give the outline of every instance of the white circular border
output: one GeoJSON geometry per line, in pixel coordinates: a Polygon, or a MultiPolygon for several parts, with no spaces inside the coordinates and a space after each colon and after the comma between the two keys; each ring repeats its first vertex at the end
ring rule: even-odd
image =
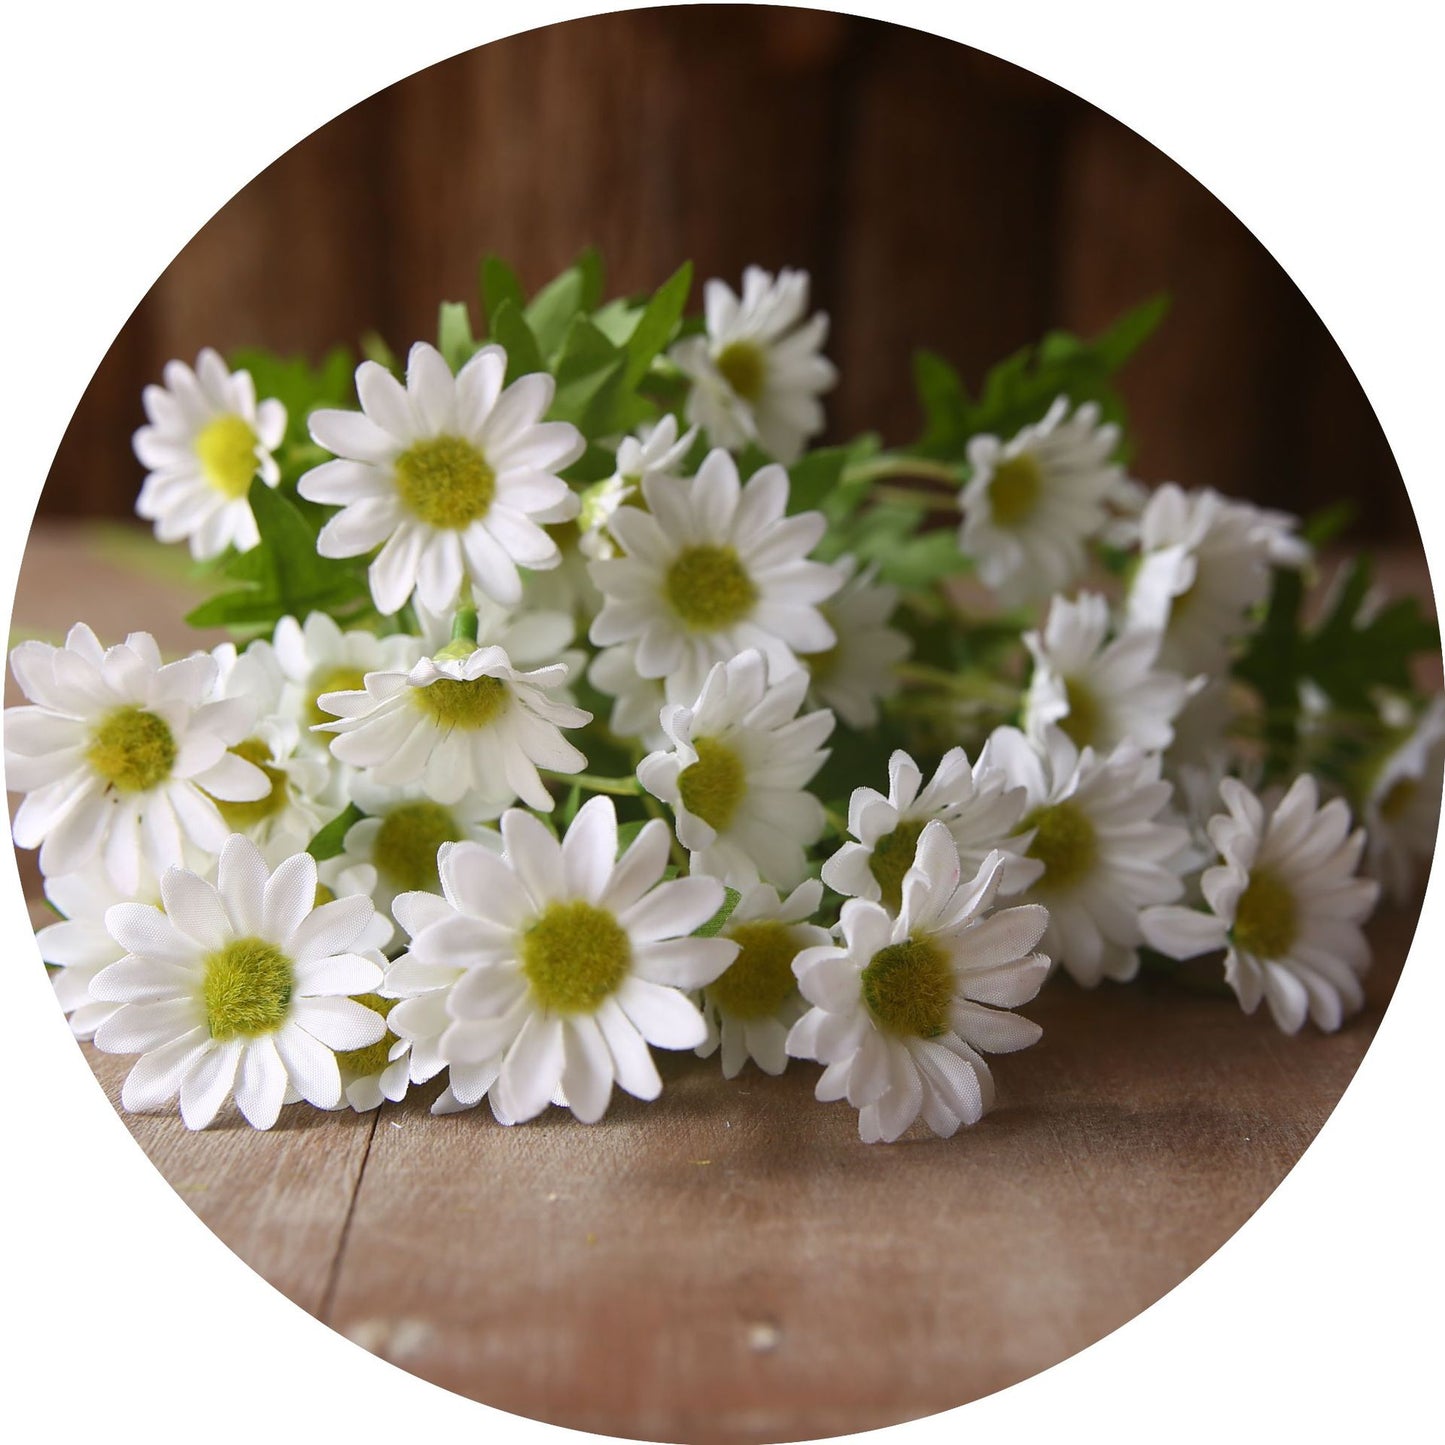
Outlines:
{"type": "MultiPolygon", "coordinates": [[[[0,353],[8,474],[0,548],[0,596],[10,599],[36,497],[76,400],[130,310],[188,237],[261,167],[349,105],[429,63],[516,30],[615,7],[531,2],[480,13],[472,5],[355,1],[344,8],[257,0],[242,7],[132,1],[124,6],[34,7],[9,22],[0,86],[7,221],[0,236],[6,342],[0,353]]],[[[893,0],[835,7],[932,30],[1002,56],[1078,93],[1140,131],[1209,187],[1254,230],[1320,312],[1373,401],[1411,491],[1434,574],[1440,575],[1441,503],[1434,431],[1445,307],[1440,275],[1438,20],[1407,0],[1380,0],[1347,25],[1316,5],[1218,0],[1206,8],[1106,0],[1008,5],[893,0]]],[[[282,1298],[209,1233],[155,1172],[98,1095],[40,974],[22,955],[30,930],[13,872],[0,889],[11,956],[3,1215],[8,1256],[3,1335],[8,1419],[50,1439],[256,1440],[443,1430],[510,1441],[552,1438],[556,1430],[487,1409],[382,1366],[282,1298]]],[[[1285,1427],[1318,1441],[1417,1435],[1435,1410],[1440,1285],[1437,1076],[1427,1027],[1445,1012],[1440,879],[1436,878],[1405,976],[1369,1056],[1318,1141],[1257,1215],[1194,1277],[1105,1341],[1021,1385],[950,1413],[885,1432],[892,1441],[944,1441],[993,1429],[1034,1438],[1056,1427],[1076,1441],[1209,1440],[1285,1427]]]]}

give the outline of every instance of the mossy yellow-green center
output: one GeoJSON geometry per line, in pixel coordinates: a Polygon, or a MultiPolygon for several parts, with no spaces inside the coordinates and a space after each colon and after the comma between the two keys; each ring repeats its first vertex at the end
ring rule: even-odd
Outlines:
{"type": "MultiPolygon", "coordinates": [[[[365,1078],[379,1073],[386,1068],[390,1049],[396,1041],[396,1036],[388,1029],[376,1043],[352,1050],[338,1051],[336,1055],[338,1065],[344,1074],[356,1078],[365,1078]]],[[[354,996],[353,1001],[363,1005],[386,1019],[398,1000],[385,998],[373,993],[354,996]]]]}
{"type": "Polygon", "coordinates": [[[1083,880],[1094,869],[1098,856],[1097,836],[1092,823],[1078,804],[1068,800],[1036,810],[1023,825],[1034,830],[1034,837],[1026,853],[1044,864],[1045,873],[1040,885],[1046,889],[1068,888],[1083,880]]]}
{"type": "Polygon", "coordinates": [[[670,566],[665,577],[664,590],[667,602],[686,627],[694,631],[713,631],[733,625],[749,616],[758,600],[758,590],[732,547],[700,544],[684,548],[670,566]]]}
{"type": "Polygon", "coordinates": [[[1286,956],[1298,936],[1298,915],[1295,897],[1289,886],[1267,867],[1256,867],[1251,873],[1249,882],[1238,902],[1232,932],[1233,941],[1241,951],[1263,959],[1276,959],[1286,956]]]}
{"type": "Polygon", "coordinates": [[[222,1043],[238,1037],[253,1038],[276,1031],[286,1019],[294,986],[292,963],[274,944],[253,937],[236,940],[205,959],[202,993],[210,1037],[222,1043]]]}
{"type": "Polygon", "coordinates": [[[494,722],[509,704],[511,694],[507,684],[499,679],[485,676],[470,680],[440,679],[413,692],[417,703],[442,729],[478,730],[494,722]]]}
{"type": "Polygon", "coordinates": [[[732,820],[746,793],[746,776],[742,760],[734,749],[715,738],[699,738],[692,741],[698,760],[682,770],[677,781],[683,808],[719,832],[724,831],[732,820]]]}
{"type": "Polygon", "coordinates": [[[1042,470],[1033,456],[1022,452],[1017,456],[999,461],[987,488],[993,521],[1001,527],[1017,527],[1029,518],[1038,504],[1043,482],[1042,470]]]}
{"type": "Polygon", "coordinates": [[[734,341],[725,346],[716,356],[714,365],[732,390],[745,401],[755,404],[761,397],[767,377],[767,359],[761,348],[755,343],[748,341],[734,341]]]}
{"type": "Polygon", "coordinates": [[[956,985],[946,953],[927,939],[912,938],[880,950],[863,970],[860,981],[862,997],[872,1017],[884,1031],[900,1036],[935,1038],[950,1028],[950,1011],[956,985]]]}
{"type": "Polygon", "coordinates": [[[1080,748],[1096,745],[1102,719],[1102,715],[1097,698],[1087,686],[1076,679],[1066,678],[1064,682],[1068,713],[1057,723],[1061,730],[1080,748]]]}
{"type": "Polygon", "coordinates": [[[204,426],[195,438],[195,453],[205,479],[210,486],[231,500],[245,496],[257,471],[256,436],[251,426],[240,415],[226,414],[215,418],[204,426]]]}
{"type": "Polygon", "coordinates": [[[927,820],[923,819],[901,820],[891,832],[880,837],[875,844],[869,862],[870,871],[880,887],[882,901],[887,908],[896,913],[901,904],[901,883],[915,859],[917,842],[927,820]]]}
{"type": "Polygon", "coordinates": [[[157,714],[135,706],[124,706],[109,711],[92,732],[86,755],[88,764],[120,793],[147,792],[169,778],[179,752],[169,725],[157,714]]]}
{"type": "Polygon", "coordinates": [[[757,1019],[775,1014],[794,992],[796,984],[791,965],[799,947],[790,928],[778,920],[743,921],[729,930],[726,936],[740,945],[740,952],[725,972],[707,988],[708,999],[724,1013],[743,1020],[757,1019]]]}
{"type": "Polygon", "coordinates": [[[562,1014],[591,1013],[620,986],[631,970],[631,941],[612,913],[581,900],[552,903],[523,935],[519,951],[521,966],[535,1000],[546,1009],[562,1014]]]}
{"type": "Polygon", "coordinates": [[[284,808],[288,800],[289,788],[286,772],[271,765],[271,749],[260,738],[249,738],[231,748],[230,752],[259,768],[270,783],[269,791],[259,799],[247,801],[233,801],[214,799],[224,821],[232,831],[242,832],[274,816],[284,808]]]}
{"type": "Polygon", "coordinates": [[[459,841],[462,833],[452,813],[442,805],[427,800],[396,807],[384,817],[373,841],[372,861],[387,882],[398,891],[440,891],[437,857],[438,850],[444,843],[459,841]]]}
{"type": "Polygon", "coordinates": [[[840,658],[841,640],[822,652],[803,655],[800,659],[807,668],[814,683],[827,683],[836,671],[840,658]]]}
{"type": "Polygon", "coordinates": [[[496,475],[482,454],[469,440],[445,434],[417,441],[396,459],[394,470],[398,494],[406,507],[424,522],[437,529],[462,529],[486,515],[495,497],[496,475]]]}
{"type": "Polygon", "coordinates": [[[364,671],[358,667],[339,666],[313,674],[309,684],[308,721],[314,725],[335,721],[336,715],[321,707],[319,700],[321,696],[332,692],[359,691],[364,689],[364,671]]]}

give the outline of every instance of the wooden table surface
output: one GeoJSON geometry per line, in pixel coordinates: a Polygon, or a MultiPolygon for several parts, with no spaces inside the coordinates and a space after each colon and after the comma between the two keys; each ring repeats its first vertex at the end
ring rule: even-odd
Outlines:
{"type": "MultiPolygon", "coordinates": [[[[663,1055],[663,1096],[649,1105],[619,1095],[604,1121],[588,1129],[559,1110],[515,1130],[498,1127],[486,1108],[445,1118],[427,1113],[435,1085],[368,1116],[291,1108],[268,1134],[235,1121],[192,1135],[173,1116],[124,1116],[156,1168],[216,1234],[285,1295],[365,1348],[433,1382],[506,1410],[600,1433],[697,1442],[772,1441],[854,1432],[944,1410],[1011,1384],[1061,1360],[1132,1318],[1204,1262],[1270,1194],[1318,1132],[1362,1059],[1402,966],[1416,918],[1413,911],[1383,913],[1372,926],[1377,951],[1367,1010],[1334,1036],[1281,1037],[1265,1016],[1244,1017],[1233,1000],[1157,979],[1085,992],[1057,979],[1024,1012],[1044,1026],[1039,1045],[996,1062],[1000,1106],[979,1125],[947,1141],[911,1137],[892,1148],[860,1144],[852,1108],[812,1100],[816,1066],[795,1063],[780,1080],[752,1070],[729,1085],[714,1061],[663,1055]]],[[[109,543],[50,528],[33,539],[17,602],[16,627],[53,635],[78,615],[115,631],[148,626],[173,646],[188,642],[173,585],[138,579],[109,543]],[[94,559],[85,569],[53,565],[80,548],[94,559]]],[[[113,1104],[130,1061],[85,1050],[113,1104]]],[[[1399,563],[1389,569],[1393,586],[1421,589],[1424,571],[1399,563]]]]}

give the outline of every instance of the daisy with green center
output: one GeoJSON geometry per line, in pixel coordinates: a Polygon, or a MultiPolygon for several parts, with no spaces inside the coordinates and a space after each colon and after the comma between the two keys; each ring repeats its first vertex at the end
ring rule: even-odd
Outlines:
{"type": "Polygon", "coordinates": [[[958,498],[964,517],[959,534],[959,549],[974,560],[981,580],[996,591],[1004,607],[1014,607],[1069,588],[1086,566],[1085,544],[1108,529],[1114,512],[1135,507],[1138,493],[1121,466],[1111,461],[1119,440],[1119,428],[1101,423],[1098,405],[1088,402],[1072,412],[1067,398],[1059,397],[1041,421],[1025,427],[1007,443],[992,435],[975,436],[967,445],[970,479],[958,498]]]}
{"type": "Polygon", "coordinates": [[[1047,728],[1037,748],[1018,729],[1003,727],[992,733],[979,760],[980,768],[1000,770],[1011,785],[1024,788],[1027,799],[1022,825],[1029,839],[1025,856],[1042,865],[1043,872],[1022,897],[1046,905],[1050,921],[1043,948],[1081,985],[1092,988],[1106,978],[1126,982],[1137,973],[1141,908],[1174,902],[1184,890],[1177,872],[1190,844],[1186,829],[1162,820],[1171,801],[1172,786],[1162,779],[1159,755],[1144,753],[1127,741],[1105,755],[1077,748],[1059,728],[1047,728]]]}
{"type": "Polygon", "coordinates": [[[1073,602],[1061,597],[1053,598],[1044,630],[1027,632],[1023,639],[1035,662],[1025,702],[1026,731],[1036,744],[1050,725],[1057,725],[1078,746],[1108,751],[1127,739],[1146,751],[1162,751],[1173,743],[1173,724],[1195,686],[1181,676],[1156,667],[1160,635],[1138,629],[1109,640],[1110,616],[1107,600],[1098,593],[1081,593],[1073,602]]]}
{"type": "Polygon", "coordinates": [[[323,694],[318,702],[338,719],[321,729],[333,733],[332,753],[345,764],[368,771],[372,783],[401,787],[416,784],[437,804],[453,804],[474,791],[502,807],[519,797],[533,807],[548,810],[554,802],[537,769],[576,774],[586,766],[586,757],[563,738],[560,729],[582,727],[592,714],[554,699],[567,680],[567,667],[559,665],[524,672],[514,668],[504,648],[461,642],[447,645],[435,658],[424,658],[409,671],[368,673],[361,690],[323,694]]]}
{"type": "Polygon", "coordinates": [[[820,705],[830,707],[850,728],[873,728],[879,720],[879,702],[895,695],[901,684],[897,668],[910,652],[911,642],[905,634],[887,625],[897,605],[898,589],[876,581],[876,565],[859,571],[856,559],[846,555],[833,564],[844,581],[839,591],[819,605],[823,616],[838,638],[833,648],[803,657],[811,682],[810,697],[820,705]]]}
{"type": "Polygon", "coordinates": [[[637,435],[623,438],[616,453],[616,470],[611,477],[590,487],[582,495],[578,527],[580,552],[592,561],[616,555],[616,546],[610,534],[610,523],[618,508],[637,494],[645,481],[654,480],[661,484],[678,481],[682,467],[695,442],[697,429],[692,427],[679,438],[677,418],[668,414],[654,426],[641,428],[637,435]]]}
{"type": "Polygon", "coordinates": [[[806,848],[820,838],[826,822],[821,802],[805,788],[828,756],[821,746],[835,727],[834,714],[824,709],[798,717],[807,687],[807,675],[797,671],[769,685],[764,657],[753,650],[713,667],[693,707],[670,705],[663,709],[660,723],[672,747],[649,755],[638,765],[637,777],[645,789],[674,809],[678,839],[690,850],[692,871],[710,874],[739,889],[764,880],[781,889],[793,889],[807,874],[806,848]]]}
{"type": "Polygon", "coordinates": [[[1267,511],[1208,490],[1188,491],[1168,482],[1154,491],[1140,519],[1140,560],[1129,589],[1126,606],[1128,628],[1161,634],[1160,663],[1187,675],[1224,672],[1234,645],[1250,627],[1250,614],[1268,598],[1273,567],[1301,567],[1310,557],[1310,549],[1294,532],[1299,520],[1283,512],[1267,511]]]}
{"type": "Polygon", "coordinates": [[[1142,915],[1144,934],[1151,947],[1179,960],[1225,948],[1225,977],[1247,1013],[1254,1013],[1263,998],[1280,1030],[1296,1034],[1308,1017],[1323,1031],[1333,1031],[1364,1004],[1363,979],[1372,957],[1362,926],[1378,901],[1379,883],[1355,876],[1366,840],[1363,829],[1352,832],[1348,806],[1338,797],[1321,806],[1315,779],[1301,774],[1275,806],[1268,806],[1236,778],[1224,778],[1218,793],[1228,811],[1212,818],[1207,828],[1219,861],[1203,873],[1200,886],[1207,913],[1180,907],[1151,908],[1142,915]]]}
{"type": "Polygon", "coordinates": [[[270,871],[255,844],[235,834],[223,846],[215,885],[182,868],[170,868],[160,879],[162,908],[139,903],[119,903],[107,913],[107,926],[126,955],[96,976],[90,987],[96,1000],[123,1005],[96,1030],[95,1044],[105,1052],[141,1054],[122,1088],[122,1104],[132,1112],[157,1110],[179,1095],[181,1118],[192,1130],[207,1127],[232,1095],[242,1114],[255,1128],[270,1128],[288,1097],[300,1097],[321,1108],[334,1108],[341,1099],[341,1079],[334,1050],[362,1049],[382,1038],[384,1020],[350,996],[374,990],[382,981],[381,955],[362,953],[376,929],[376,911],[366,897],[349,897],[317,905],[317,864],[307,853],[295,854],[270,871]]]}
{"type": "Polygon", "coordinates": [[[208,348],[201,352],[194,371],[179,360],[169,362],[163,372],[165,386],[146,386],[142,396],[148,422],[134,433],[133,447],[138,460],[149,469],[136,505],[138,515],[155,523],[155,535],[163,542],[187,541],[196,559],[215,558],[230,545],[243,552],[254,548],[261,539],[247,497],[255,477],[274,489],[281,475],[273,454],[284,438],[287,416],[283,403],[270,398],[257,403],[253,381],[248,371],[230,372],[217,352],[208,348]]]}
{"type": "Polygon", "coordinates": [[[29,640],[10,654],[13,674],[31,705],[5,710],[5,743],[7,786],[26,794],[14,818],[13,835],[18,847],[40,849],[40,867],[46,875],[70,873],[100,860],[117,888],[132,893],[140,884],[143,862],[156,872],[182,860],[186,845],[214,855],[229,832],[216,804],[253,802],[266,796],[272,786],[264,771],[232,750],[250,734],[256,715],[252,701],[216,697],[218,662],[203,653],[165,664],[151,635],[133,632],[123,643],[105,650],[89,627],[77,623],[61,648],[29,640]]]}
{"type": "Polygon", "coordinates": [[[407,954],[394,965],[387,992],[418,991],[395,1006],[387,1022],[399,1038],[413,1037],[413,1078],[440,1059],[450,1067],[448,1092],[437,1105],[441,1111],[473,1106],[486,1094],[496,1117],[506,1124],[526,1121],[560,1101],[585,1123],[604,1115],[615,1083],[639,1099],[656,1098],[662,1085],[648,1048],[694,1049],[706,1039],[706,1024],[686,993],[712,983],[737,956],[737,943],[691,935],[722,906],[724,887],[713,878],[693,877],[663,882],[669,852],[669,831],[659,820],[649,822],[619,858],[616,815],[610,799],[596,796],[581,808],[560,843],[533,815],[513,809],[502,816],[503,856],[465,841],[444,849],[439,863],[445,899],[408,894],[397,900],[397,916],[413,935],[407,954]],[[441,1008],[448,1018],[439,1038],[430,1034],[441,1008]]]}
{"type": "Polygon", "coordinates": [[[484,346],[455,376],[436,348],[418,342],[409,354],[405,387],[375,361],[362,362],[355,377],[361,412],[318,410],[309,417],[312,438],[337,457],[303,475],[298,488],[305,499],[343,507],[321,530],[317,549],[325,557],[352,557],[381,548],[368,571],[373,598],[382,615],[394,615],[413,593],[434,613],[454,608],[467,579],[504,606],[515,606],[523,595],[519,570],[557,567],[561,553],[542,525],[576,517],[577,497],[557,474],[583,454],[583,436],[569,423],[541,421],[551,404],[556,383],[548,373],[529,373],[503,388],[507,359],[501,346],[484,346]]]}
{"type": "Polygon", "coordinates": [[[683,482],[646,479],[641,489],[649,511],[623,506],[612,517],[611,532],[625,555],[591,563],[592,576],[606,600],[589,633],[599,647],[634,642],[640,675],[664,680],[670,702],[691,703],[711,667],[753,647],[765,654],[774,679],[799,669],[798,655],[825,651],[838,641],[817,605],[837,591],[844,580],[834,568],[807,558],[827,527],[821,512],[786,515],[789,481],[782,467],[764,466],[740,487],[735,461],[718,449],[708,455],[696,477],[683,482]]]}
{"type": "MultiPolygon", "coordinates": [[[[398,1103],[406,1095],[410,1082],[410,1042],[398,1038],[387,1026],[380,1040],[360,1048],[338,1051],[337,1056],[344,1103],[360,1114],[375,1110],[384,1102],[398,1103]]],[[[353,1002],[366,1007],[387,1021],[397,1001],[380,993],[368,992],[354,997],[353,1002]]]]}
{"type": "Polygon", "coordinates": [[[926,785],[917,763],[903,750],[894,751],[889,762],[889,791],[886,797],[872,788],[857,788],[850,798],[848,824],[852,837],[822,867],[822,881],[840,894],[880,902],[893,914],[901,907],[903,879],[914,860],[918,840],[929,821],[938,820],[950,831],[964,871],[973,874],[994,850],[1007,857],[1000,887],[1005,894],[1019,891],[1040,876],[1043,865],[1021,856],[1028,841],[1020,826],[1027,795],[1000,772],[972,765],[962,747],[947,752],[926,785]]]}
{"type": "Polygon", "coordinates": [[[1433,856],[1437,841],[1445,773],[1445,699],[1437,696],[1416,720],[1405,724],[1404,733],[1372,771],[1363,809],[1368,840],[1368,869],[1397,903],[1407,902],[1413,895],[1420,864],[1433,856]]]}
{"type": "Polygon", "coordinates": [[[828,317],[820,312],[808,317],[809,278],[806,272],[785,269],[775,276],[757,267],[746,268],[741,298],[720,280],[709,280],[704,289],[706,334],[680,340],[671,350],[671,359],[693,384],[687,400],[687,421],[705,429],[712,444],[737,452],[754,442],[775,460],[789,466],[799,458],[808,439],[824,429],[824,413],[819,397],[836,383],[836,370],[821,353],[828,333],[828,317]]]}
{"type": "Polygon", "coordinates": [[[771,885],[757,884],[743,891],[719,936],[737,943],[740,952],[726,970],[702,991],[702,1010],[709,1034],[696,1053],[707,1058],[720,1050],[724,1078],[735,1078],[750,1057],[764,1073],[779,1075],[787,1068],[787,1032],[806,1009],[792,970],[793,959],[805,948],[821,946],[832,942],[827,930],[810,922],[822,902],[822,884],[807,878],[784,900],[771,885]]]}
{"type": "Polygon", "coordinates": [[[945,1138],[978,1121],[992,1105],[995,1086],[983,1052],[1013,1052],[1037,1041],[1039,1025],[1006,1011],[1033,998],[1047,975],[1050,960],[1035,952],[1049,920],[1045,909],[1031,904],[989,912],[998,894],[1006,857],[993,852],[975,874],[964,874],[947,827],[934,820],[920,834],[915,858],[904,879],[901,909],[896,918],[876,902],[852,898],[843,905],[839,942],[803,950],[792,965],[810,1008],[788,1033],[788,1053],[827,1065],[814,1091],[821,1102],[845,1098],[859,1111],[859,1133],[864,1142],[895,1141],[921,1116],[932,1132],[945,1138]]]}

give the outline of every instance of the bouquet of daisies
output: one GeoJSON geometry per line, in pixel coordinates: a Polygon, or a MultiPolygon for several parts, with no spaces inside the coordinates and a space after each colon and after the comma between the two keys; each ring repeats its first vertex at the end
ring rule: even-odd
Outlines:
{"type": "Polygon", "coordinates": [[[1041,1030],[1019,1012],[1057,970],[1086,987],[1213,954],[1246,1012],[1264,1002],[1282,1030],[1335,1029],[1359,1006],[1370,952],[1362,927],[1382,885],[1404,897],[1433,847],[1445,752],[1445,704],[1414,686],[1411,662],[1438,640],[1412,603],[1378,598],[1363,561],[1343,565],[1322,605],[1307,597],[1334,515],[1309,523],[1214,493],[1135,481],[1114,376],[1163,315],[1151,302],[1090,343],[1059,332],[994,368],[975,398],[940,357],[916,358],[924,433],[897,450],[873,437],[812,449],[834,374],[804,273],[747,270],[740,295],[714,279],[691,317],[687,266],[651,295],[608,300],[591,254],[530,298],[501,261],[482,264],[480,339],[467,304],[442,306],[438,338],[399,358],[377,337],[316,367],[258,352],[172,363],[143,396],[138,510],[163,542],[185,542],[215,593],[188,618],[235,640],[168,661],[145,632],[108,646],[83,622],[58,646],[24,641],[10,659],[28,703],[5,715],[17,844],[35,849],[58,920],[39,933],[76,1035],[137,1059],[123,1086],[127,1109],[178,1108],[187,1126],[204,1128],[230,1099],[260,1129],[291,1102],[366,1110],[439,1078],[438,1112],[488,1106],[507,1125],[560,1105],[588,1123],[604,1115],[615,1087],[649,1101],[661,1092],[655,1048],[718,1056],[724,1077],[815,1060],[819,1100],[848,1099],[865,1140],[894,1140],[919,1119],[940,1136],[981,1119],[994,1097],[987,1055],[1026,1048],[1041,1030]]]}

